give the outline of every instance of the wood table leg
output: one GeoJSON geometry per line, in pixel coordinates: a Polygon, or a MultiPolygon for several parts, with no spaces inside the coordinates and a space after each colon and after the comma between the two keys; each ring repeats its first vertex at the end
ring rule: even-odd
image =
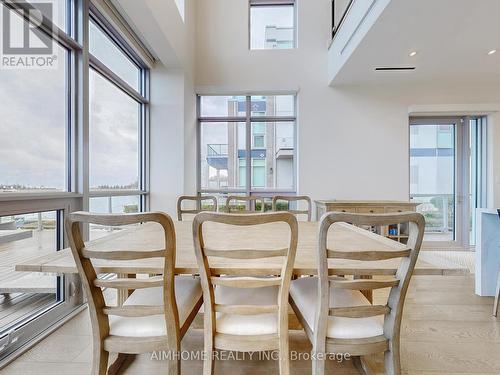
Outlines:
{"type": "MultiPolygon", "coordinates": [[[[127,297],[129,297],[134,291],[134,289],[131,289],[127,290],[127,297]]],[[[138,276],[135,274],[128,274],[128,276],[126,277],[131,278],[135,278],[138,276]]]]}
{"type": "MultiPolygon", "coordinates": [[[[373,304],[373,290],[361,290],[360,292],[367,298],[369,302],[373,304]]],[[[372,279],[372,276],[370,275],[355,275],[354,278],[355,280],[360,279],[372,279]]]]}
{"type": "MultiPolygon", "coordinates": [[[[117,289],[117,306],[122,306],[126,299],[132,294],[134,290],[121,289],[117,289]]],[[[117,278],[136,278],[136,274],[117,274],[117,278]]]]}

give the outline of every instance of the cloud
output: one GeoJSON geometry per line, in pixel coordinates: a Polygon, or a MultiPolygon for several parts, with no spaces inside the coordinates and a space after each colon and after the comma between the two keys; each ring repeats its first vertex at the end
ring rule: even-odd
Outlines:
{"type": "MultiPolygon", "coordinates": [[[[64,54],[61,49],[58,70],[0,70],[0,184],[18,184],[30,186],[64,189],[66,180],[67,98],[64,54]]],[[[90,128],[91,176],[91,186],[107,184],[127,185],[138,180],[138,152],[139,104],[93,71],[91,78],[90,128]]]]}

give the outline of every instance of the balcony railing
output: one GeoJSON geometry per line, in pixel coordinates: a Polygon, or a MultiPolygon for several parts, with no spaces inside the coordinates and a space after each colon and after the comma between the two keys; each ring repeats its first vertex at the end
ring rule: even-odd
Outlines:
{"type": "Polygon", "coordinates": [[[411,194],[410,199],[414,202],[422,203],[417,207],[417,211],[423,214],[426,220],[425,233],[452,233],[454,228],[455,206],[454,194],[411,194]]]}
{"type": "Polygon", "coordinates": [[[332,0],[332,4],[331,8],[332,12],[332,23],[331,36],[333,40],[339,28],[340,28],[354,1],[355,0],[332,0]]]}
{"type": "Polygon", "coordinates": [[[276,140],[276,148],[277,150],[284,149],[292,149],[294,146],[294,138],[292,137],[278,137],[276,140]]]}
{"type": "Polygon", "coordinates": [[[227,156],[228,154],[228,144],[208,144],[207,147],[207,156],[210,157],[218,157],[227,156]]]}

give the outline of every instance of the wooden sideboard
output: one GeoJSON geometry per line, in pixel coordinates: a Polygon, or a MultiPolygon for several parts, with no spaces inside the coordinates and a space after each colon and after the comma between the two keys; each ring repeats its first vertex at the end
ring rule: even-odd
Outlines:
{"type": "MultiPolygon", "coordinates": [[[[336,200],[316,200],[316,219],[319,220],[324,213],[333,211],[355,213],[384,213],[399,212],[416,211],[416,207],[421,203],[417,203],[405,201],[358,201],[336,200]]],[[[408,226],[405,224],[398,224],[400,225],[395,225],[377,228],[365,228],[382,235],[400,242],[406,242],[408,235],[408,226]]]]}

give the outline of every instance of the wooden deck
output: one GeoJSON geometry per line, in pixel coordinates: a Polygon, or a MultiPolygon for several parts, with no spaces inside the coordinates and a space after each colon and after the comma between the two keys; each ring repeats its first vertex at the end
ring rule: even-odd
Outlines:
{"type": "Polygon", "coordinates": [[[16,230],[0,230],[0,244],[10,243],[24,239],[31,238],[32,236],[32,230],[22,230],[18,229],[16,230]]]}
{"type": "MultiPolygon", "coordinates": [[[[15,270],[15,265],[46,255],[55,253],[56,246],[54,230],[45,229],[41,231],[31,230],[21,231],[17,230],[16,233],[22,233],[25,238],[0,244],[0,330],[17,320],[36,312],[55,302],[57,276],[51,274],[20,272],[15,270]]],[[[105,230],[94,230],[91,238],[98,238],[112,233],[105,230]]],[[[15,232],[11,230],[2,232],[8,233],[15,232]]]]}
{"type": "Polygon", "coordinates": [[[20,262],[27,261],[34,258],[51,253],[55,252],[55,234],[53,230],[44,230],[42,231],[29,231],[32,236],[19,240],[0,244],[0,331],[4,327],[14,322],[19,319],[37,311],[49,305],[55,301],[56,285],[57,278],[53,275],[33,274],[15,271],[15,265],[20,262]]]}

